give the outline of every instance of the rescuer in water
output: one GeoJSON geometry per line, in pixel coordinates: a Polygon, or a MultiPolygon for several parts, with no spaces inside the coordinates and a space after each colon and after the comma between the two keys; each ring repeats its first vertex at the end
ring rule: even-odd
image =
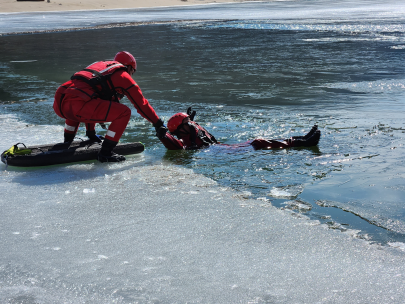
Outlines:
{"type": "MultiPolygon", "coordinates": [[[[164,126],[157,128],[157,136],[167,149],[171,150],[192,149],[197,149],[209,146],[215,144],[219,144],[215,137],[197,123],[193,121],[195,115],[195,111],[192,112],[190,107],[186,113],[178,113],[172,116],[168,121],[167,128],[164,126]]],[[[243,147],[251,145],[255,149],[280,149],[296,147],[309,147],[318,145],[321,133],[315,124],[310,131],[304,136],[296,136],[286,139],[269,140],[265,139],[255,139],[243,143],[232,145],[226,145],[233,147],[243,147]]]]}
{"type": "Polygon", "coordinates": [[[162,121],[142,93],[139,87],[132,77],[137,68],[136,59],[128,52],[122,51],[116,54],[113,61],[99,61],[74,74],[69,81],[63,84],[57,89],[53,107],[56,114],[65,119],[64,142],[72,142],[82,121],[86,126],[86,136],[91,140],[101,142],[95,131],[95,123],[111,122],[105,135],[98,157],[99,162],[119,162],[125,160],[124,156],[112,152],[121,137],[129,121],[131,114],[130,108],[118,102],[124,95],[129,99],[141,116],[153,124],[156,130],[165,128],[162,121]]]}

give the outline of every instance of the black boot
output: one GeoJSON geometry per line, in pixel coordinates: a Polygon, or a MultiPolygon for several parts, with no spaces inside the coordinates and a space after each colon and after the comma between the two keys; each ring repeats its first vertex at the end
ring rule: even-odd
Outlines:
{"type": "Polygon", "coordinates": [[[102,142],[103,137],[96,135],[96,134],[95,130],[91,131],[86,130],[86,135],[89,139],[89,140],[100,143],[102,142]]]}
{"type": "Polygon", "coordinates": [[[98,154],[97,159],[101,162],[120,162],[125,160],[126,159],[124,156],[114,153],[113,150],[117,144],[117,142],[112,141],[108,139],[104,139],[100,150],[98,154]]]}
{"type": "Polygon", "coordinates": [[[308,139],[313,136],[316,131],[318,130],[318,126],[316,125],[314,125],[311,129],[304,137],[306,139],[308,139]]]}
{"type": "Polygon", "coordinates": [[[319,143],[321,132],[318,130],[316,130],[309,138],[305,138],[305,136],[301,138],[292,138],[292,146],[295,147],[308,147],[315,146],[319,143]]]}
{"type": "Polygon", "coordinates": [[[292,139],[305,139],[305,140],[313,136],[314,133],[318,130],[318,126],[316,125],[314,125],[308,133],[304,136],[293,136],[292,139]]]}
{"type": "Polygon", "coordinates": [[[66,133],[65,131],[64,136],[64,143],[71,142],[73,142],[74,139],[76,134],[66,133]]]}

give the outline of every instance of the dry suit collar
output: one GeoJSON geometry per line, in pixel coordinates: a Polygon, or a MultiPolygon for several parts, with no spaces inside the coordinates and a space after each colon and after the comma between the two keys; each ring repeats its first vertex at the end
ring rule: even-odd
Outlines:
{"type": "Polygon", "coordinates": [[[135,70],[132,66],[128,65],[130,66],[127,66],[127,69],[130,76],[131,76],[136,72],[136,68],[135,70]]]}

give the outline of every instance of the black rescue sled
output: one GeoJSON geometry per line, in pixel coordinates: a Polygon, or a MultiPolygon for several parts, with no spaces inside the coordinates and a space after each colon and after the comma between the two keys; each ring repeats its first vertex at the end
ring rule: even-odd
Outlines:
{"type": "MultiPolygon", "coordinates": [[[[27,147],[23,144],[17,144],[8,150],[4,151],[1,155],[1,161],[9,166],[26,167],[44,166],[92,160],[97,160],[97,155],[101,147],[101,143],[88,140],[86,141],[76,141],[69,143],[61,143],[27,147]]],[[[132,143],[120,143],[114,148],[114,152],[121,155],[127,155],[140,153],[144,151],[144,144],[137,142],[132,143]]]]}

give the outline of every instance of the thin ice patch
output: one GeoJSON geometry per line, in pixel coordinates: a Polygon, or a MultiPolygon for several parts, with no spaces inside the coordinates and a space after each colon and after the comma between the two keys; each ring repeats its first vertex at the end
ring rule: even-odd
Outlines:
{"type": "Polygon", "coordinates": [[[395,248],[397,248],[405,252],[405,243],[399,242],[392,242],[388,243],[389,246],[395,248]]]}
{"type": "Polygon", "coordinates": [[[400,50],[401,50],[405,49],[405,45],[394,45],[396,46],[392,46],[391,49],[400,50]]]}
{"type": "Polygon", "coordinates": [[[309,203],[302,200],[291,200],[283,203],[283,205],[287,205],[286,206],[285,208],[301,212],[306,212],[311,210],[312,209],[312,205],[309,203]]]}
{"type": "Polygon", "coordinates": [[[303,190],[303,186],[301,185],[288,185],[290,186],[278,187],[274,187],[270,192],[270,196],[277,198],[294,198],[298,196],[303,190]]]}

